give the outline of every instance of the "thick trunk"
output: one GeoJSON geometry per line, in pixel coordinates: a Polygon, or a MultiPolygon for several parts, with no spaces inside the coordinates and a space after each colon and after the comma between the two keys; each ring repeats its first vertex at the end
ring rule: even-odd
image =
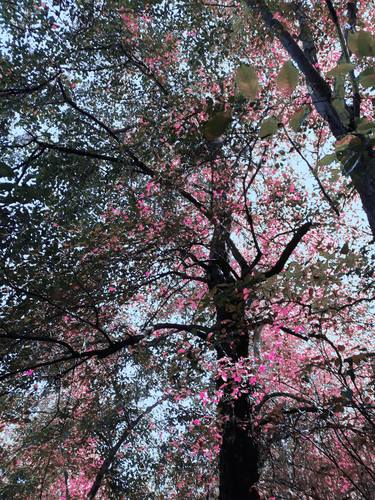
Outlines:
{"type": "MultiPolygon", "coordinates": [[[[252,431],[252,406],[248,394],[242,394],[236,399],[231,395],[233,386],[225,384],[224,380],[218,379],[218,388],[224,385],[224,393],[218,405],[218,411],[222,427],[222,441],[219,458],[220,500],[254,500],[259,498],[255,486],[259,477],[258,450],[252,431]]],[[[229,259],[226,236],[230,229],[231,219],[230,214],[219,207],[216,216],[219,222],[216,226],[212,236],[210,252],[210,263],[208,271],[209,288],[213,294],[216,313],[216,324],[218,328],[217,339],[217,348],[218,358],[228,358],[233,363],[249,356],[249,334],[245,317],[245,305],[241,287],[238,287],[230,272],[229,259]]]]}
{"type": "MultiPolygon", "coordinates": [[[[248,394],[243,394],[235,400],[232,394],[233,386],[225,384],[224,394],[218,406],[218,410],[222,426],[222,441],[219,458],[220,500],[253,500],[260,499],[255,486],[259,478],[259,464],[258,447],[252,431],[252,405],[248,394]]],[[[219,324],[223,324],[222,333],[222,352],[219,356],[227,355],[233,363],[243,358],[247,358],[249,354],[249,335],[245,322],[244,302],[241,293],[233,292],[232,296],[227,298],[225,305],[221,301],[221,306],[217,307],[217,317],[219,324]]],[[[223,384],[224,380],[219,380],[218,385],[223,384]]]]}
{"type": "Polygon", "coordinates": [[[259,479],[258,464],[258,448],[253,436],[251,426],[251,409],[248,396],[245,395],[234,401],[223,402],[220,406],[219,411],[224,422],[223,425],[222,442],[219,459],[220,489],[220,500],[255,500],[260,498],[254,486],[259,479]]]}
{"type": "Polygon", "coordinates": [[[375,181],[374,164],[373,166],[374,159],[370,159],[373,161],[366,162],[362,162],[356,170],[351,176],[353,183],[361,199],[362,205],[366,213],[367,217],[372,233],[372,234],[375,241],[375,181]]]}

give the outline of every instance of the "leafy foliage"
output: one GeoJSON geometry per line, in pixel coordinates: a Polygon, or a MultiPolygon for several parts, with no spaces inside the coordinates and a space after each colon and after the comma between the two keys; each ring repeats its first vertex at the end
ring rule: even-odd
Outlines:
{"type": "Polygon", "coordinates": [[[336,1],[340,32],[324,2],[214,2],[83,0],[36,2],[1,2],[1,149],[0,180],[1,246],[0,382],[1,406],[0,498],[194,498],[369,498],[373,490],[373,344],[374,258],[369,231],[359,211],[357,192],[371,224],[370,198],[373,175],[374,119],[370,92],[373,87],[371,5],[360,4],[349,33],[343,20],[351,6],[336,1]],[[301,49],[288,52],[288,44],[299,37],[301,49]],[[290,54],[304,54],[303,64],[290,54]]]}

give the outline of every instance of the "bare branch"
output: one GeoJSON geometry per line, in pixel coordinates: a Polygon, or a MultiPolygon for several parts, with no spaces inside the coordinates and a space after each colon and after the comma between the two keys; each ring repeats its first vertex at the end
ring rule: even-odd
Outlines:
{"type": "Polygon", "coordinates": [[[290,241],[286,246],[284,250],[275,265],[269,270],[264,273],[264,277],[268,278],[277,274],[281,272],[289,258],[306,233],[309,231],[312,226],[312,222],[307,222],[301,226],[296,232],[290,241]]]}

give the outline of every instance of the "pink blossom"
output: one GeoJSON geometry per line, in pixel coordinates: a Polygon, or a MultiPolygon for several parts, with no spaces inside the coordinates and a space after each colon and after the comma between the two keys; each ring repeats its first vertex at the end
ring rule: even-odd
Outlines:
{"type": "Polygon", "coordinates": [[[209,400],[208,395],[206,390],[199,392],[199,397],[201,400],[204,406],[209,402],[209,400]]]}
{"type": "Polygon", "coordinates": [[[154,184],[152,181],[149,181],[146,185],[146,192],[147,196],[150,196],[151,193],[152,195],[154,184]]]}

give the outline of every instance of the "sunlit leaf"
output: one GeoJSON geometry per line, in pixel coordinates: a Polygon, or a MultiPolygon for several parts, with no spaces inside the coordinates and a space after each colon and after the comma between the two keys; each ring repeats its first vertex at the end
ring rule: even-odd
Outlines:
{"type": "Polygon", "coordinates": [[[289,120],[289,124],[292,129],[297,133],[300,129],[303,123],[306,119],[310,112],[310,107],[308,106],[304,106],[293,114],[289,120]]]}
{"type": "Polygon", "coordinates": [[[375,37],[370,33],[364,30],[353,33],[349,33],[348,44],[349,48],[352,52],[358,56],[362,57],[375,56],[375,37]]]}
{"type": "Polygon", "coordinates": [[[321,158],[318,163],[321,166],[325,166],[330,164],[337,160],[336,154],[334,153],[330,154],[328,154],[321,158]]]}
{"type": "Polygon", "coordinates": [[[279,122],[277,118],[273,116],[272,116],[262,121],[261,128],[260,127],[259,135],[261,138],[265,138],[272,135],[278,130],[279,122]]]}
{"type": "Polygon", "coordinates": [[[328,71],[326,75],[327,77],[331,77],[344,76],[355,68],[355,65],[350,63],[342,63],[344,64],[339,64],[335,67],[329,71],[328,71]]]}
{"type": "Polygon", "coordinates": [[[346,150],[347,149],[357,150],[362,147],[362,143],[361,139],[357,136],[353,134],[347,134],[341,139],[336,142],[335,147],[336,152],[341,152],[346,150]]]}
{"type": "Polygon", "coordinates": [[[277,77],[277,84],[279,88],[291,94],[296,87],[298,83],[299,76],[299,72],[291,61],[286,61],[283,65],[277,77]]]}
{"type": "Polygon", "coordinates": [[[358,133],[365,134],[375,129],[375,122],[366,119],[362,119],[357,124],[356,129],[358,133]]]}
{"type": "Polygon", "coordinates": [[[366,88],[371,88],[371,87],[375,88],[375,68],[373,67],[369,67],[371,68],[366,68],[363,72],[362,71],[358,77],[358,79],[362,86],[366,88]]]}
{"type": "Polygon", "coordinates": [[[259,88],[257,73],[253,67],[245,64],[242,64],[237,71],[235,80],[239,91],[243,96],[249,99],[254,100],[257,96],[259,88]]]}

